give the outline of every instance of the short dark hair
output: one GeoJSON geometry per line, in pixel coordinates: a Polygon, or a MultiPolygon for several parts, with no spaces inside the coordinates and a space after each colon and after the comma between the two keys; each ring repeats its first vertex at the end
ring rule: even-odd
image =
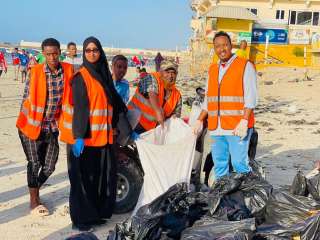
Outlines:
{"type": "Polygon", "coordinates": [[[146,69],[147,68],[143,68],[142,67],[141,72],[147,72],[146,69]]]}
{"type": "Polygon", "coordinates": [[[229,34],[223,31],[220,31],[216,33],[213,39],[213,43],[214,42],[216,38],[221,37],[222,37],[222,36],[227,38],[230,44],[232,44],[231,39],[229,34]]]}
{"type": "Polygon", "coordinates": [[[112,64],[113,64],[118,61],[124,61],[128,63],[128,59],[123,55],[118,55],[114,56],[112,60],[112,64]]]}
{"type": "Polygon", "coordinates": [[[44,47],[49,46],[54,46],[59,48],[60,50],[60,45],[59,41],[53,38],[48,38],[44,40],[41,45],[42,50],[44,50],[44,47]]]}
{"type": "Polygon", "coordinates": [[[69,48],[71,46],[75,46],[76,48],[76,43],[72,42],[70,42],[67,44],[67,48],[69,48]]]}

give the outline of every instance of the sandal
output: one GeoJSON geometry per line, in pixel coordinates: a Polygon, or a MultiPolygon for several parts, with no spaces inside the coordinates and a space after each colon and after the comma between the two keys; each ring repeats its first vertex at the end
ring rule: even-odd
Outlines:
{"type": "Polygon", "coordinates": [[[30,214],[36,216],[48,216],[49,214],[49,210],[43,205],[41,204],[39,205],[30,211],[30,214]]]}

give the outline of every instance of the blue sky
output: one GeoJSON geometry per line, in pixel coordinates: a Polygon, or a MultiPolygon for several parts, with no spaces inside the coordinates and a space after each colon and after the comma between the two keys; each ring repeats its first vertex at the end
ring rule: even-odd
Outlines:
{"type": "Polygon", "coordinates": [[[41,41],[45,38],[50,37],[55,37],[62,43],[66,43],[72,40],[81,45],[85,38],[91,35],[98,37],[105,46],[136,48],[156,48],[165,49],[186,48],[191,32],[189,25],[192,14],[188,0],[77,0],[7,0],[1,1],[0,6],[1,10],[0,19],[1,24],[0,33],[0,42],[8,42],[17,43],[21,40],[30,41],[41,41]]]}

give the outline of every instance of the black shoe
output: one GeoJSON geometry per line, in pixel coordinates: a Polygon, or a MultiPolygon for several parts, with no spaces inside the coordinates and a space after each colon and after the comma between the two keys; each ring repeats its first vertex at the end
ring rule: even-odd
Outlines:
{"type": "Polygon", "coordinates": [[[91,224],[72,224],[72,229],[81,231],[82,232],[91,232],[95,229],[93,229],[91,224]]]}

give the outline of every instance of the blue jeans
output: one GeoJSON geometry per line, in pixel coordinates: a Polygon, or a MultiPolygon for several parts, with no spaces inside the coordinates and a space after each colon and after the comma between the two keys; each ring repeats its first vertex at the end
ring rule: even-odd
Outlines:
{"type": "Polygon", "coordinates": [[[229,156],[231,156],[231,162],[234,170],[238,173],[247,173],[251,171],[251,167],[249,166],[249,162],[248,151],[250,140],[253,130],[251,127],[248,131],[248,135],[242,140],[240,140],[240,137],[231,135],[229,136],[211,136],[213,142],[211,147],[212,157],[214,162],[214,166],[215,176],[218,179],[224,176],[229,174],[229,156]]]}

